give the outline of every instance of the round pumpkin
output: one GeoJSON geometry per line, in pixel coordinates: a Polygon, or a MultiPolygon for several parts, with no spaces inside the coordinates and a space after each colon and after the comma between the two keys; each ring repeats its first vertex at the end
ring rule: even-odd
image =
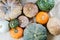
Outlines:
{"type": "Polygon", "coordinates": [[[19,27],[15,28],[17,29],[12,29],[10,30],[10,34],[12,37],[17,39],[22,37],[23,35],[23,29],[19,27]]]}
{"type": "Polygon", "coordinates": [[[17,16],[19,16],[20,15],[22,11],[20,10],[22,10],[22,6],[21,5],[18,1],[14,0],[2,0],[0,3],[0,18],[2,19],[9,20],[17,18],[17,16]]]}
{"type": "Polygon", "coordinates": [[[55,1],[53,0],[37,0],[36,4],[38,5],[39,9],[45,11],[49,11],[54,7],[55,1]]]}
{"type": "Polygon", "coordinates": [[[24,28],[25,27],[29,24],[29,19],[25,16],[21,15],[23,16],[19,16],[18,20],[19,18],[19,22],[20,26],[24,28]]]}
{"type": "Polygon", "coordinates": [[[33,3],[26,3],[23,8],[23,12],[27,17],[31,18],[35,16],[38,12],[38,7],[33,3]]]}
{"type": "Polygon", "coordinates": [[[47,24],[47,28],[52,35],[59,35],[60,33],[60,19],[53,17],[54,18],[50,18],[47,24]]]}
{"type": "Polygon", "coordinates": [[[19,25],[19,21],[16,19],[14,19],[10,21],[9,26],[11,28],[15,28],[19,25]]]}
{"type": "Polygon", "coordinates": [[[9,22],[5,20],[0,20],[0,33],[5,33],[9,31],[9,25],[8,27],[9,22]]]}
{"type": "Polygon", "coordinates": [[[41,24],[46,24],[48,22],[49,16],[47,12],[42,12],[44,11],[40,12],[36,15],[36,22],[40,23],[41,24]]]}
{"type": "Polygon", "coordinates": [[[24,40],[46,40],[47,36],[47,32],[45,27],[40,24],[35,23],[31,23],[31,25],[30,23],[24,31],[24,37],[23,35],[24,40]]]}

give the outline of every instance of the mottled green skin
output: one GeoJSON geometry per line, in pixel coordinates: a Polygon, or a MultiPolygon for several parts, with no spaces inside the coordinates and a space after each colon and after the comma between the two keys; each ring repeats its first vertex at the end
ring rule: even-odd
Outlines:
{"type": "Polygon", "coordinates": [[[38,0],[36,3],[38,6],[40,10],[47,11],[51,10],[54,6],[55,2],[54,0],[38,0]]]}
{"type": "Polygon", "coordinates": [[[9,24],[9,27],[12,28],[16,28],[19,24],[18,20],[16,19],[12,20],[11,20],[9,24]]]}
{"type": "Polygon", "coordinates": [[[23,36],[24,40],[46,40],[47,38],[47,32],[45,27],[39,24],[33,23],[31,23],[31,25],[30,23],[24,31],[24,38],[23,36]]]}

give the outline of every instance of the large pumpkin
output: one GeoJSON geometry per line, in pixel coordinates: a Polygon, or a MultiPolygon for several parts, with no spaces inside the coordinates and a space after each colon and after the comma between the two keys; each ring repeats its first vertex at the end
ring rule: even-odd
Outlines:
{"type": "Polygon", "coordinates": [[[36,2],[40,10],[47,11],[51,10],[54,6],[54,0],[39,0],[36,2]]]}
{"type": "Polygon", "coordinates": [[[31,23],[31,25],[30,23],[24,31],[24,40],[46,40],[47,36],[47,32],[45,27],[40,24],[35,23],[31,23]]]}
{"type": "Polygon", "coordinates": [[[4,0],[0,1],[0,18],[4,19],[9,20],[16,18],[17,18],[17,15],[18,17],[21,13],[22,7],[20,3],[18,1],[14,0],[4,0]]]}

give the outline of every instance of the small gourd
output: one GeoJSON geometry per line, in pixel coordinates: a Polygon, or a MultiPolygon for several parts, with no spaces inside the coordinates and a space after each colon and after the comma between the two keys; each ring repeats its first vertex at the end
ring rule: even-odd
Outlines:
{"type": "Polygon", "coordinates": [[[12,29],[10,30],[10,34],[12,37],[17,39],[22,37],[23,35],[23,29],[19,27],[14,28],[16,29],[12,29]]]}
{"type": "Polygon", "coordinates": [[[22,28],[26,27],[29,23],[29,19],[25,16],[21,15],[23,16],[19,16],[18,20],[19,18],[19,24],[22,28]]]}
{"type": "Polygon", "coordinates": [[[15,28],[19,25],[19,21],[16,19],[14,19],[10,21],[9,26],[11,28],[15,28]]]}
{"type": "Polygon", "coordinates": [[[24,31],[24,37],[23,35],[24,40],[46,40],[47,36],[47,31],[45,27],[40,24],[35,23],[31,23],[31,25],[30,23],[24,31]]]}
{"type": "Polygon", "coordinates": [[[49,16],[47,12],[42,12],[44,11],[40,12],[36,15],[36,22],[42,24],[46,24],[48,22],[49,16]]]}

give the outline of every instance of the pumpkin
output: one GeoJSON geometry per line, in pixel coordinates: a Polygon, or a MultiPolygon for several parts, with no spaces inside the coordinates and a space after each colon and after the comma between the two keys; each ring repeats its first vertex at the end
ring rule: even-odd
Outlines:
{"type": "Polygon", "coordinates": [[[21,15],[23,16],[19,16],[18,20],[19,19],[20,26],[24,28],[25,27],[29,24],[29,19],[25,16],[21,15]]]}
{"type": "Polygon", "coordinates": [[[14,19],[10,21],[9,26],[11,28],[15,28],[19,25],[19,21],[16,19],[14,19]]]}
{"type": "Polygon", "coordinates": [[[49,32],[53,35],[59,35],[60,33],[60,19],[53,17],[54,18],[50,18],[47,24],[47,28],[49,32]]]}
{"type": "Polygon", "coordinates": [[[23,12],[27,17],[31,18],[35,16],[38,12],[38,7],[33,3],[26,3],[23,8],[23,12]]]}
{"type": "Polygon", "coordinates": [[[11,31],[10,32],[11,37],[16,38],[17,39],[22,37],[23,35],[23,29],[19,27],[18,27],[14,29],[9,30],[11,31]]]}
{"type": "Polygon", "coordinates": [[[9,31],[9,25],[8,27],[9,22],[5,20],[0,20],[0,33],[5,33],[9,31]]]}
{"type": "Polygon", "coordinates": [[[36,3],[38,6],[40,10],[47,11],[51,10],[54,6],[55,2],[54,0],[38,0],[36,3]]]}
{"type": "Polygon", "coordinates": [[[24,37],[23,35],[24,40],[46,40],[47,36],[47,32],[45,27],[40,24],[35,23],[31,23],[31,25],[30,23],[24,31],[24,37]]]}
{"type": "Polygon", "coordinates": [[[1,19],[10,20],[17,18],[21,13],[22,12],[21,9],[22,11],[22,6],[21,5],[18,1],[14,0],[2,0],[0,3],[0,17],[1,19]]]}
{"type": "Polygon", "coordinates": [[[47,13],[48,12],[42,12],[44,11],[40,12],[36,15],[36,22],[40,23],[41,24],[46,24],[48,22],[49,16],[47,13]]]}

